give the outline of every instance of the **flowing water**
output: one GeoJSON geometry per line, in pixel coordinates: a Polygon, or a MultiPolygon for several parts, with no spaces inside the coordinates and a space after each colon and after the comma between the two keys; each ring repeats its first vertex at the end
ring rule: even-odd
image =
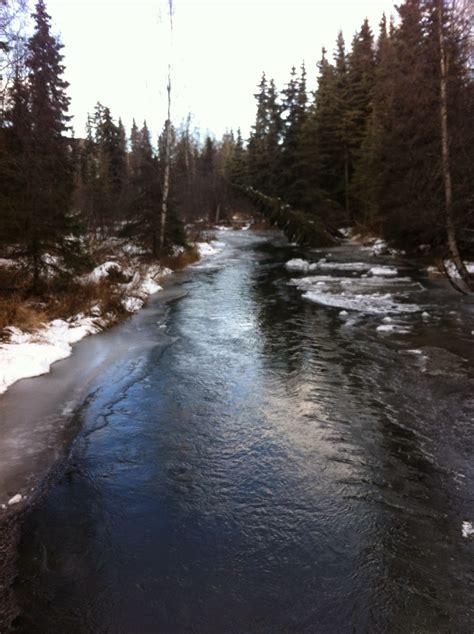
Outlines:
{"type": "Polygon", "coordinates": [[[474,518],[474,428],[473,307],[441,281],[432,281],[392,257],[376,257],[354,245],[332,249],[331,253],[301,251],[273,233],[225,232],[219,237],[227,243],[222,254],[178,274],[137,316],[106,334],[93,337],[77,345],[74,357],[56,365],[52,375],[15,385],[4,398],[4,432],[10,450],[0,474],[9,493],[34,482],[65,456],[74,435],[79,434],[63,474],[24,517],[19,538],[15,599],[20,615],[14,623],[15,632],[78,633],[474,632],[474,538],[467,535],[474,518]],[[304,272],[284,267],[287,260],[301,257],[320,263],[304,272]]]}

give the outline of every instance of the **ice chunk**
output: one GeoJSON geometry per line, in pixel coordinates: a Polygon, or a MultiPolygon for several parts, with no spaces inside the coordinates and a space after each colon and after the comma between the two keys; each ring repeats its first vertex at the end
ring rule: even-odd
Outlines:
{"type": "Polygon", "coordinates": [[[403,313],[410,313],[417,312],[420,310],[419,305],[399,303],[395,302],[391,294],[372,294],[342,295],[334,293],[319,291],[314,287],[302,296],[310,301],[327,306],[348,310],[352,310],[370,314],[403,313]]]}
{"type": "Polygon", "coordinates": [[[296,258],[288,261],[285,266],[287,270],[294,271],[308,271],[310,267],[310,262],[307,261],[302,259],[296,258]]]}
{"type": "Polygon", "coordinates": [[[216,241],[209,242],[199,242],[195,245],[198,250],[200,258],[203,258],[209,256],[216,255],[222,252],[226,245],[222,242],[216,241]]]}
{"type": "Polygon", "coordinates": [[[472,537],[474,534],[474,527],[472,523],[472,522],[467,521],[463,521],[462,526],[462,536],[465,538],[472,537]]]}
{"type": "Polygon", "coordinates": [[[388,266],[378,266],[370,268],[369,273],[374,276],[395,276],[398,274],[398,270],[396,268],[388,266]]]}
{"type": "Polygon", "coordinates": [[[24,497],[20,494],[17,494],[15,495],[9,499],[8,504],[9,506],[17,504],[21,502],[23,498],[24,497]]]}
{"type": "Polygon", "coordinates": [[[390,324],[383,324],[379,325],[376,329],[378,333],[384,333],[405,334],[409,334],[411,331],[411,329],[405,326],[395,323],[390,324]]]}

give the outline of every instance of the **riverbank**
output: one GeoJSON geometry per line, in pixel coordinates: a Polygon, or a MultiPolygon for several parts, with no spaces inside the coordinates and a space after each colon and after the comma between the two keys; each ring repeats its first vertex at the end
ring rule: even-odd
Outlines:
{"type": "MultiPolygon", "coordinates": [[[[125,241],[114,240],[102,246],[100,264],[87,274],[77,278],[65,289],[58,290],[59,286],[52,282],[48,293],[36,298],[8,297],[0,298],[0,312],[3,316],[0,325],[0,395],[20,379],[38,376],[48,372],[54,363],[69,356],[72,352],[73,345],[85,337],[105,330],[140,310],[146,302],[149,296],[162,290],[161,281],[178,269],[220,252],[221,244],[214,240],[193,243],[188,249],[176,248],[174,254],[164,259],[162,264],[144,261],[140,248],[125,241]]],[[[4,275],[12,268],[12,262],[2,259],[0,266],[4,275]]],[[[14,504],[20,501],[16,498],[10,503],[14,504]]]]}

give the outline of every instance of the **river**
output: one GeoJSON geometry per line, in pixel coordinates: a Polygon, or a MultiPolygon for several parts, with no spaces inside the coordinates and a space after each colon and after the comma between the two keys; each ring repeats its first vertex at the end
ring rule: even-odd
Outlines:
{"type": "Polygon", "coordinates": [[[473,306],[441,280],[433,280],[394,256],[375,257],[355,244],[313,252],[289,245],[278,233],[222,232],[223,252],[173,276],[142,312],[110,331],[79,342],[72,357],[55,365],[52,374],[15,385],[2,399],[0,444],[4,450],[0,481],[9,494],[37,486],[56,464],[63,465],[17,526],[14,596],[17,612],[13,631],[33,633],[228,633],[474,632],[474,541],[463,523],[474,522],[474,393],[473,306]],[[311,271],[289,270],[284,264],[295,258],[321,263],[311,271]]]}

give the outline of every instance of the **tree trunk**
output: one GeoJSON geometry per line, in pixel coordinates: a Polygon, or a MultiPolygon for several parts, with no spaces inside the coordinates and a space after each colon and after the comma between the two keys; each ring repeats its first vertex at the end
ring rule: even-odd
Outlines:
{"type": "Polygon", "coordinates": [[[453,216],[453,201],[452,182],[450,166],[449,144],[448,121],[447,90],[447,70],[446,55],[443,31],[443,0],[438,0],[438,38],[440,65],[440,114],[441,134],[442,156],[442,167],[445,196],[445,215],[448,247],[457,270],[461,278],[464,282],[469,290],[473,290],[474,286],[472,282],[471,277],[461,257],[457,243],[454,219],[453,216]]]}
{"type": "MultiPolygon", "coordinates": [[[[171,149],[171,58],[168,67],[167,98],[167,120],[165,124],[166,133],[165,136],[165,162],[163,184],[162,200],[160,224],[159,253],[161,258],[163,252],[168,210],[169,187],[170,175],[171,149]]],[[[168,0],[170,24],[170,37],[172,46],[173,22],[173,4],[172,0],[168,0]]]]}
{"type": "Polygon", "coordinates": [[[348,222],[350,219],[350,215],[349,192],[349,155],[347,145],[344,145],[344,185],[345,207],[346,214],[348,222]]]}

